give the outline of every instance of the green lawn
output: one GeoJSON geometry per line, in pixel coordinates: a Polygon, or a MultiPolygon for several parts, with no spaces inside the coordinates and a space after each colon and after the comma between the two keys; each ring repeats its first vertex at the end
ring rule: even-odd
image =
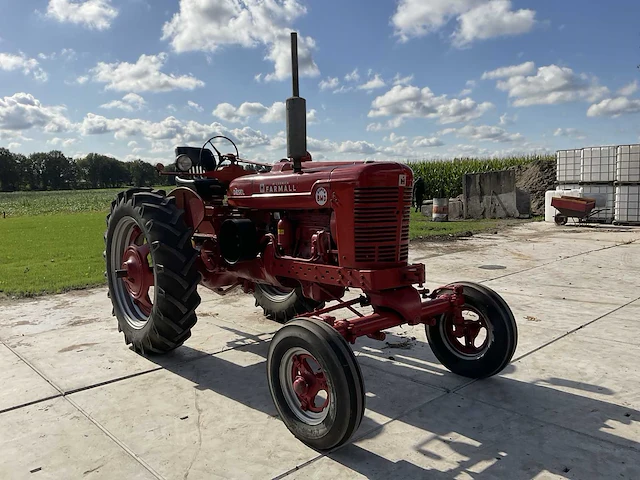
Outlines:
{"type": "MultiPolygon", "coordinates": [[[[9,192],[0,192],[0,219],[5,212],[7,217],[14,217],[26,215],[44,215],[66,213],[99,212],[108,210],[112,201],[123,188],[113,189],[74,190],[58,191],[9,192]]],[[[154,187],[167,190],[173,187],[154,187]]]]}
{"type": "Polygon", "coordinates": [[[504,221],[492,219],[468,220],[460,220],[444,222],[433,222],[430,216],[426,216],[419,212],[412,212],[411,216],[410,231],[410,239],[413,240],[423,238],[445,236],[451,235],[455,236],[466,232],[477,233],[485,231],[494,230],[504,221]]]}
{"type": "Polygon", "coordinates": [[[0,219],[0,293],[22,296],[46,293],[56,293],[71,289],[104,284],[103,235],[105,228],[105,212],[85,212],[85,213],[30,216],[0,219]]]}

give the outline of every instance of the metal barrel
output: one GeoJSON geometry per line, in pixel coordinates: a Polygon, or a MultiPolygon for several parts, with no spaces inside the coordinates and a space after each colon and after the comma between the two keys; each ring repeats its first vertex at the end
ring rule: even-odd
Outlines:
{"type": "Polygon", "coordinates": [[[433,198],[432,215],[432,221],[448,221],[449,198],[433,198]]]}

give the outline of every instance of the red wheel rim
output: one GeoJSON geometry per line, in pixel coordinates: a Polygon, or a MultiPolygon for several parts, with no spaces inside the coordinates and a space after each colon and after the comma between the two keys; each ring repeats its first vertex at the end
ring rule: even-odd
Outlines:
{"type": "Polygon", "coordinates": [[[487,319],[478,311],[466,305],[461,308],[460,316],[452,315],[446,315],[441,323],[441,329],[445,342],[450,350],[457,355],[464,358],[473,357],[478,357],[484,354],[488,348],[491,340],[491,331],[487,319]]]}
{"type": "Polygon", "coordinates": [[[318,425],[326,418],[331,400],[331,390],[329,381],[319,362],[311,353],[304,349],[297,347],[288,350],[283,357],[279,369],[280,383],[286,402],[294,415],[303,422],[309,425],[318,425]]]}
{"type": "Polygon", "coordinates": [[[141,229],[132,217],[124,217],[119,222],[114,231],[110,254],[111,277],[113,284],[112,300],[118,304],[118,309],[133,328],[140,329],[146,324],[153,308],[153,294],[150,290],[154,287],[155,281],[151,258],[150,247],[141,229]]]}
{"type": "Polygon", "coordinates": [[[292,379],[292,387],[300,401],[302,410],[308,410],[315,413],[320,413],[329,405],[328,387],[324,371],[314,372],[309,364],[309,360],[317,363],[316,359],[308,354],[293,355],[293,362],[291,375],[292,379]],[[318,406],[318,394],[322,391],[327,393],[326,397],[322,403],[318,406]]]}

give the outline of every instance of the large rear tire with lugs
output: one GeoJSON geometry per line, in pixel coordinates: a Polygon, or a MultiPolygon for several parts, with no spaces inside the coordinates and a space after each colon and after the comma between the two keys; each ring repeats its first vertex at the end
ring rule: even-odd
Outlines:
{"type": "Polygon", "coordinates": [[[112,203],[110,212],[107,217],[107,228],[104,236],[106,271],[109,293],[120,331],[124,334],[125,342],[141,353],[165,353],[175,349],[190,337],[192,328],[197,320],[195,311],[201,301],[197,289],[201,277],[196,266],[197,253],[191,242],[192,230],[184,222],[184,212],[176,206],[174,197],[167,197],[163,191],[155,191],[149,188],[134,188],[119,193],[112,203]]]}
{"type": "Polygon", "coordinates": [[[279,323],[284,323],[293,318],[323,307],[325,302],[319,302],[303,296],[301,288],[294,288],[284,289],[270,285],[257,283],[255,286],[254,295],[257,307],[261,307],[266,317],[279,323]]]}

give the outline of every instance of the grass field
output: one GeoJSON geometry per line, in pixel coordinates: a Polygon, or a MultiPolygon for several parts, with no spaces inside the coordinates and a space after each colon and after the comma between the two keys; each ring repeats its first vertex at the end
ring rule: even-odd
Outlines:
{"type": "MultiPolygon", "coordinates": [[[[105,220],[110,204],[120,189],[73,191],[0,193],[0,295],[25,296],[62,292],[68,290],[105,284],[103,256],[103,234],[106,227],[105,220]],[[6,212],[6,218],[2,218],[2,212],[6,212]]],[[[412,211],[410,230],[410,239],[455,236],[467,232],[477,233],[494,229],[502,222],[495,220],[482,220],[447,222],[431,222],[430,217],[412,211]]]]}
{"type": "Polygon", "coordinates": [[[46,293],[55,293],[71,289],[104,284],[103,237],[105,226],[105,212],[84,212],[73,214],[57,214],[19,217],[0,219],[0,292],[10,295],[24,296],[46,293]]]}
{"type": "Polygon", "coordinates": [[[112,201],[121,189],[114,189],[78,190],[31,192],[14,192],[8,193],[0,192],[0,216],[5,213],[7,217],[30,215],[45,215],[67,213],[79,213],[107,211],[112,201]]]}
{"type": "Polygon", "coordinates": [[[487,219],[473,220],[461,220],[446,222],[433,222],[430,217],[418,212],[412,212],[411,216],[410,231],[410,239],[414,240],[422,238],[450,236],[448,235],[456,236],[467,232],[478,233],[491,230],[495,230],[501,222],[500,220],[487,219]]]}

